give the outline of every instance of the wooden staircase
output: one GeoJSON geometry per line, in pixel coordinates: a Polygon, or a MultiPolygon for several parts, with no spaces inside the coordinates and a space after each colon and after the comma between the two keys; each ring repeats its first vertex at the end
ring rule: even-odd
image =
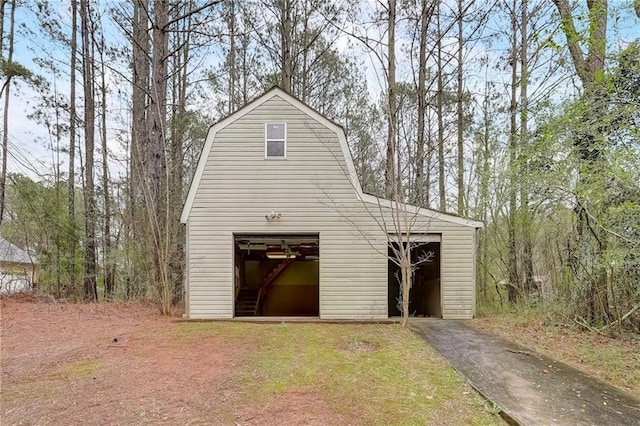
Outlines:
{"type": "Polygon", "coordinates": [[[235,312],[235,316],[258,316],[261,298],[265,296],[268,286],[274,283],[277,279],[287,268],[294,260],[293,258],[285,259],[276,265],[263,281],[259,288],[240,288],[236,297],[235,312]]]}
{"type": "Polygon", "coordinates": [[[266,292],[267,287],[274,283],[277,279],[287,268],[294,260],[294,258],[285,259],[276,265],[276,266],[263,281],[260,286],[260,291],[259,295],[263,296],[266,292]]]}
{"type": "Polygon", "coordinates": [[[255,316],[257,313],[259,288],[241,288],[238,293],[236,297],[235,312],[235,316],[255,316]]]}

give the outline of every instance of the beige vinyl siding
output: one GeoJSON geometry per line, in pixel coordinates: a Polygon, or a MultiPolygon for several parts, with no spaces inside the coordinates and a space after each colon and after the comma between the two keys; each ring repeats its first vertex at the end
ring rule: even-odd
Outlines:
{"type": "Polygon", "coordinates": [[[188,272],[189,278],[189,318],[230,318],[234,315],[232,311],[233,295],[233,271],[232,258],[233,250],[231,234],[220,232],[204,232],[202,228],[195,226],[197,222],[190,221],[188,225],[190,235],[188,272]],[[195,233],[198,237],[194,238],[195,233]]]}
{"type": "Polygon", "coordinates": [[[183,296],[184,296],[185,307],[189,308],[190,304],[190,285],[189,287],[190,280],[190,276],[189,272],[190,268],[190,248],[189,250],[190,242],[190,234],[189,225],[187,222],[185,229],[185,265],[184,282],[184,286],[183,290],[184,292],[183,296]]]}
{"type": "MultiPolygon", "coordinates": [[[[338,134],[279,96],[274,96],[217,131],[196,190],[187,221],[187,243],[188,274],[187,283],[188,317],[193,318],[233,318],[234,300],[233,234],[275,234],[316,233],[320,235],[320,317],[327,319],[371,319],[387,317],[387,286],[386,233],[371,216],[381,212],[378,206],[361,202],[349,177],[338,134]],[[264,159],[265,123],[287,123],[287,158],[283,160],[264,159]],[[265,215],[272,211],[282,213],[281,220],[265,221],[265,215]]],[[[437,219],[421,218],[419,229],[442,234],[442,282],[443,314],[445,318],[470,318],[473,312],[474,292],[473,240],[475,229],[437,219]]],[[[390,209],[383,209],[387,217],[390,209]]]]}
{"type": "Polygon", "coordinates": [[[446,233],[446,238],[443,234],[443,242],[441,248],[442,313],[444,318],[455,319],[462,319],[471,318],[473,314],[475,295],[474,266],[475,250],[474,241],[475,229],[471,228],[458,226],[455,230],[451,230],[446,233]]]}
{"type": "MultiPolygon", "coordinates": [[[[467,319],[472,318],[475,304],[475,228],[449,222],[442,219],[417,216],[411,229],[411,234],[423,234],[427,233],[441,234],[441,294],[442,314],[444,319],[467,319]]],[[[390,209],[384,207],[380,210],[377,206],[373,209],[369,208],[369,212],[381,210],[390,231],[393,229],[390,209]]]]}
{"type": "Polygon", "coordinates": [[[335,133],[281,99],[273,98],[217,133],[201,179],[189,218],[190,240],[190,282],[191,292],[189,314],[190,318],[202,318],[214,315],[226,318],[233,317],[232,233],[254,234],[269,233],[318,233],[320,237],[320,315],[324,318],[379,318],[387,316],[386,295],[386,261],[363,240],[359,230],[342,218],[338,210],[347,205],[351,211],[361,203],[345,174],[346,167],[338,139],[335,133]],[[287,123],[287,160],[264,160],[264,122],[287,123]],[[264,217],[270,210],[282,213],[281,220],[267,222],[264,217]]]}

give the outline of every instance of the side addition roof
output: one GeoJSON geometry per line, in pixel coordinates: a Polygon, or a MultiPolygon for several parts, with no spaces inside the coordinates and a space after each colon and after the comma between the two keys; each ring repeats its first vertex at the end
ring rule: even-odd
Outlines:
{"type": "MultiPolygon", "coordinates": [[[[343,127],[323,115],[295,97],[276,86],[269,90],[234,113],[222,119],[210,127],[183,209],[181,216],[181,222],[186,223],[192,208],[199,184],[202,178],[215,136],[220,131],[274,97],[279,97],[334,132],[338,137],[347,168],[346,171],[357,196],[363,203],[374,204],[389,208],[393,208],[393,203],[389,200],[363,193],[355,168],[343,127]]],[[[413,213],[465,226],[477,228],[483,227],[483,223],[453,215],[411,205],[407,205],[407,209],[413,213]]]]}
{"type": "Polygon", "coordinates": [[[0,237],[0,262],[11,263],[24,264],[28,264],[37,263],[34,258],[33,260],[26,251],[20,248],[6,240],[0,237]]]}

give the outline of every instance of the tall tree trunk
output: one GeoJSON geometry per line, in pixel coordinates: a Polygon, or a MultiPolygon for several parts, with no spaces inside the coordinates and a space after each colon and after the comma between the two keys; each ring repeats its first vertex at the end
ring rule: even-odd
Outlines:
{"type": "Polygon", "coordinates": [[[418,70],[417,103],[417,141],[416,152],[415,203],[420,206],[429,206],[429,192],[425,191],[426,187],[424,176],[425,162],[425,120],[427,112],[426,89],[426,75],[427,61],[426,54],[428,26],[433,12],[433,4],[428,2],[428,0],[421,0],[420,30],[419,63],[418,70]]]}
{"type": "Polygon", "coordinates": [[[572,8],[568,0],[552,0],[557,8],[561,18],[561,24],[567,40],[567,44],[571,55],[574,67],[582,83],[585,90],[589,90],[596,82],[596,75],[604,69],[605,56],[606,52],[606,39],[608,4],[608,0],[587,0],[589,27],[589,32],[586,45],[588,50],[585,54],[582,49],[582,38],[576,29],[572,12],[572,8]]]}
{"type": "Polygon", "coordinates": [[[463,50],[464,46],[463,29],[463,18],[464,12],[462,0],[458,0],[458,15],[457,19],[458,33],[458,48],[457,57],[458,61],[457,74],[457,100],[456,104],[457,116],[457,164],[458,168],[457,183],[458,194],[457,205],[457,213],[462,216],[465,215],[464,169],[464,142],[463,138],[464,116],[464,110],[463,106],[464,98],[463,61],[463,50]]]}
{"type": "Polygon", "coordinates": [[[281,72],[282,83],[284,91],[291,93],[292,89],[292,80],[293,76],[291,50],[291,35],[292,31],[291,26],[291,10],[292,6],[290,0],[281,0],[280,4],[281,6],[281,24],[282,28],[281,37],[281,53],[282,57],[281,72]]]}
{"type": "Polygon", "coordinates": [[[227,113],[230,114],[234,112],[237,108],[236,93],[236,88],[238,77],[236,59],[236,19],[235,4],[236,0],[230,0],[228,6],[226,18],[229,32],[229,42],[230,40],[228,61],[229,77],[228,109],[227,113]]]}
{"type": "Polygon", "coordinates": [[[158,289],[162,312],[166,315],[170,309],[172,301],[172,290],[169,280],[168,256],[170,240],[169,236],[168,185],[165,145],[167,120],[166,121],[168,62],[168,19],[169,15],[168,2],[161,0],[154,2],[153,9],[152,55],[151,60],[151,81],[148,112],[147,116],[148,182],[146,193],[146,207],[149,224],[147,232],[147,241],[149,276],[150,284],[158,289]]]}
{"type": "Polygon", "coordinates": [[[388,52],[387,77],[388,97],[387,101],[388,115],[388,130],[386,176],[386,185],[387,195],[392,201],[393,210],[394,238],[398,246],[397,255],[401,270],[402,318],[402,328],[408,327],[411,280],[412,276],[411,251],[409,238],[410,232],[410,226],[402,188],[402,164],[399,157],[398,124],[398,105],[396,89],[396,57],[395,48],[396,0],[388,0],[388,35],[387,46],[388,52]],[[403,241],[406,235],[407,241],[403,241]]]}
{"type": "MultiPolygon", "coordinates": [[[[6,78],[5,87],[5,93],[3,117],[2,153],[2,161],[0,179],[0,225],[4,217],[5,205],[6,181],[8,148],[8,138],[10,90],[12,75],[8,74],[6,78]]],[[[16,0],[11,1],[10,23],[7,62],[11,63],[13,59],[14,43],[15,18],[16,0]]],[[[4,25],[4,13],[5,3],[3,2],[0,6],[2,6],[3,22],[4,25]]],[[[4,28],[0,26],[0,32],[4,33],[4,28]]],[[[0,49],[0,55],[3,53],[0,49]]]]}
{"type": "Polygon", "coordinates": [[[426,168],[425,172],[424,181],[425,207],[430,208],[432,204],[431,197],[432,167],[433,163],[434,143],[433,135],[431,131],[432,127],[433,110],[430,107],[426,112],[425,135],[426,139],[425,144],[425,164],[426,168]]]}
{"type": "MultiPolygon", "coordinates": [[[[184,228],[180,223],[180,217],[183,198],[182,192],[183,166],[183,144],[185,136],[186,105],[187,97],[190,50],[190,42],[191,18],[186,18],[182,23],[181,33],[177,35],[177,44],[181,46],[181,53],[174,56],[174,69],[172,74],[174,106],[173,111],[174,117],[172,129],[171,148],[171,160],[169,197],[170,203],[169,207],[170,215],[169,233],[170,239],[170,276],[173,283],[173,304],[181,303],[184,265],[184,250],[185,232],[184,228]]],[[[235,47],[231,47],[234,53],[229,55],[230,77],[230,93],[229,102],[235,108],[236,103],[235,88],[237,75],[235,71],[235,47]]],[[[235,27],[235,15],[229,18],[234,22],[229,24],[230,29],[235,27]]]]}
{"type": "Polygon", "coordinates": [[[242,77],[242,105],[246,105],[249,100],[249,90],[250,68],[248,65],[248,61],[249,49],[251,42],[251,38],[249,32],[247,29],[247,17],[245,17],[242,22],[242,27],[243,29],[241,38],[242,46],[242,65],[241,69],[242,77]]]}
{"type": "Polygon", "coordinates": [[[105,60],[104,56],[106,44],[102,33],[101,42],[100,55],[101,65],[101,96],[102,100],[101,111],[102,174],[103,199],[104,207],[103,232],[103,259],[105,298],[112,299],[115,291],[115,266],[113,262],[111,250],[111,207],[109,177],[109,168],[107,138],[107,96],[106,75],[105,60]]]}
{"type": "MultiPolygon", "coordinates": [[[[55,150],[54,168],[55,174],[54,178],[55,190],[55,211],[59,212],[61,207],[60,202],[60,191],[61,187],[60,176],[60,143],[61,139],[60,106],[56,105],[54,109],[55,117],[55,125],[54,129],[56,143],[55,150]]],[[[56,295],[59,299],[61,296],[61,283],[62,279],[61,262],[62,257],[61,252],[62,243],[61,238],[61,232],[60,228],[56,228],[53,233],[55,239],[54,243],[55,263],[56,295]]],[[[57,86],[54,80],[54,96],[58,98],[57,86]]]]}
{"type": "Polygon", "coordinates": [[[575,70],[582,83],[585,97],[589,103],[583,122],[596,122],[594,126],[587,126],[574,136],[574,145],[581,159],[576,194],[577,203],[575,209],[577,216],[576,234],[581,247],[588,247],[585,253],[579,253],[580,256],[596,257],[595,262],[591,258],[589,261],[598,265],[589,272],[583,287],[586,289],[585,300],[588,319],[593,322],[600,319],[609,320],[610,315],[607,300],[607,270],[602,266],[605,262],[603,257],[608,247],[607,236],[597,227],[593,227],[588,219],[589,215],[599,217],[603,207],[592,204],[588,198],[580,195],[589,191],[589,185],[601,178],[602,152],[596,142],[601,129],[599,119],[605,115],[606,102],[602,95],[602,83],[597,77],[603,73],[606,57],[608,0],[586,0],[588,22],[586,38],[577,32],[571,6],[568,0],[553,0],[560,14],[562,26],[575,70]],[[583,46],[588,49],[585,53],[583,46]]]}
{"type": "Polygon", "coordinates": [[[149,13],[147,9],[147,2],[143,0],[133,0],[132,51],[133,66],[132,103],[132,130],[130,146],[130,154],[128,192],[128,215],[127,235],[125,244],[127,255],[128,270],[127,275],[127,298],[135,297],[138,290],[134,285],[137,271],[135,250],[138,246],[138,242],[144,240],[144,226],[138,226],[143,217],[144,198],[142,188],[146,180],[143,176],[147,166],[146,156],[147,134],[146,124],[147,102],[149,91],[149,67],[150,41],[148,29],[149,25],[149,13]]]}
{"type": "MultiPolygon", "coordinates": [[[[528,80],[529,76],[528,61],[528,0],[521,0],[521,22],[520,65],[521,69],[520,82],[520,150],[525,152],[528,145],[528,80]]],[[[532,218],[529,209],[529,202],[528,185],[521,183],[520,193],[521,199],[523,258],[524,286],[526,292],[530,293],[533,288],[533,276],[534,272],[533,263],[532,218]]],[[[521,153],[521,160],[519,166],[521,171],[520,175],[525,177],[528,173],[526,160],[521,153]]]]}
{"type": "Polygon", "coordinates": [[[248,90],[249,82],[249,68],[247,64],[248,48],[250,40],[246,33],[243,37],[242,65],[242,76],[243,74],[242,83],[242,105],[247,105],[249,98],[248,90]]]}
{"type": "Polygon", "coordinates": [[[168,22],[168,1],[154,1],[153,16],[152,49],[153,53],[151,59],[151,86],[147,119],[148,145],[149,162],[148,166],[150,181],[150,199],[152,207],[156,208],[156,212],[160,215],[165,211],[164,197],[166,186],[164,179],[166,175],[165,151],[166,119],[167,76],[168,72],[168,34],[166,26],[168,22]]]}
{"type": "Polygon", "coordinates": [[[75,260],[77,235],[76,232],[75,207],[75,163],[76,141],[76,128],[77,124],[76,109],[76,78],[77,56],[77,0],[71,0],[72,20],[72,31],[70,43],[70,90],[69,125],[69,153],[68,176],[68,225],[70,232],[70,237],[68,259],[68,264],[69,286],[66,292],[75,292],[76,264],[75,260]]]}
{"type": "Polygon", "coordinates": [[[395,70],[395,37],[396,15],[396,4],[395,0],[388,0],[388,32],[387,30],[388,38],[387,42],[388,46],[387,83],[388,91],[387,110],[388,116],[385,177],[385,197],[391,198],[394,191],[394,186],[398,184],[399,176],[395,176],[395,159],[397,147],[397,112],[395,70]]]}
{"type": "Polygon", "coordinates": [[[94,80],[94,68],[90,37],[92,30],[90,26],[90,8],[88,0],[81,0],[80,7],[81,27],[83,54],[83,83],[84,101],[85,145],[85,189],[84,193],[85,209],[85,262],[84,295],[87,300],[97,301],[96,263],[96,243],[95,238],[96,216],[94,181],[94,157],[95,135],[95,105],[93,84],[94,80]]]}
{"type": "Polygon", "coordinates": [[[510,173],[509,196],[508,237],[508,253],[509,301],[513,303],[517,301],[521,291],[518,272],[516,226],[517,204],[518,173],[516,173],[517,163],[517,93],[518,81],[517,70],[518,62],[516,59],[518,56],[517,19],[516,15],[517,5],[517,0],[513,0],[511,15],[511,51],[510,55],[511,61],[511,90],[510,113],[509,150],[509,169],[510,173]]]}
{"type": "Polygon", "coordinates": [[[4,26],[5,12],[6,0],[0,0],[0,54],[1,56],[4,52],[4,26]]]}
{"type": "Polygon", "coordinates": [[[440,211],[445,212],[446,208],[445,176],[444,157],[444,119],[443,115],[444,91],[444,84],[443,79],[444,67],[442,59],[442,39],[443,35],[441,31],[440,12],[440,5],[439,7],[437,21],[437,93],[436,97],[438,130],[438,147],[439,187],[439,197],[440,201],[439,206],[440,211]]]}
{"type": "MultiPolygon", "coordinates": [[[[490,84],[487,80],[485,83],[485,90],[483,98],[483,131],[481,151],[480,186],[479,196],[480,198],[480,220],[484,221],[488,220],[489,201],[490,145],[490,131],[491,127],[490,106],[490,84]]],[[[488,248],[487,233],[486,228],[480,231],[479,250],[478,254],[482,271],[479,275],[481,288],[485,295],[488,288],[489,275],[488,258],[488,248]]]]}

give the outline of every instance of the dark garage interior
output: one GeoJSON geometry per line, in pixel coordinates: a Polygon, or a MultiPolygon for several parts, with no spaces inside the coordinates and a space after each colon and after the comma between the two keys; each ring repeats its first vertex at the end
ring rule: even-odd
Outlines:
{"type": "MultiPolygon", "coordinates": [[[[440,261],[440,242],[421,243],[412,241],[411,252],[412,264],[415,268],[412,278],[412,284],[409,299],[409,316],[442,318],[441,304],[440,261]],[[428,257],[429,253],[433,253],[429,261],[421,262],[420,260],[428,257]]],[[[401,274],[400,267],[392,259],[397,251],[393,247],[398,248],[397,243],[391,243],[388,252],[388,311],[390,317],[402,315],[399,307],[400,291],[400,280],[401,274]]]]}
{"type": "Polygon", "coordinates": [[[235,316],[319,316],[319,235],[234,235],[235,257],[235,316]]]}

